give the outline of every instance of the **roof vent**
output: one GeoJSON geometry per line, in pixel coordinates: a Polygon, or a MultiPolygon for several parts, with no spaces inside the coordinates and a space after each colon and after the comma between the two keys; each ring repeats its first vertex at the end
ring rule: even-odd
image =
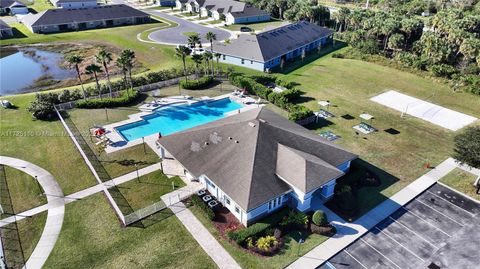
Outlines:
{"type": "Polygon", "coordinates": [[[260,118],[259,120],[258,118],[259,121],[263,123],[267,123],[266,120],[260,118]]]}
{"type": "Polygon", "coordinates": [[[254,127],[257,125],[255,123],[251,122],[248,123],[250,127],[254,127]]]}
{"type": "Polygon", "coordinates": [[[206,147],[208,145],[210,144],[207,142],[204,143],[206,147]]]}
{"type": "Polygon", "coordinates": [[[232,137],[228,137],[229,141],[230,140],[234,139],[232,137]]]}
{"type": "Polygon", "coordinates": [[[238,144],[240,142],[237,140],[235,140],[235,143],[238,144]]]}

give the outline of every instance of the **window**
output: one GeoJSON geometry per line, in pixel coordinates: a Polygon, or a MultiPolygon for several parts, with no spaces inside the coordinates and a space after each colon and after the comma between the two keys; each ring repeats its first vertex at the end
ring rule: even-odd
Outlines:
{"type": "Polygon", "coordinates": [[[253,64],[253,61],[251,61],[251,64],[253,64]]]}
{"type": "Polygon", "coordinates": [[[241,64],[244,64],[244,59],[241,59],[241,64]]]}
{"type": "Polygon", "coordinates": [[[229,199],[225,196],[225,200],[226,204],[230,205],[231,203],[229,199]]]}
{"type": "Polygon", "coordinates": [[[226,56],[224,55],[222,55],[223,60],[226,60],[226,56]]]}
{"type": "Polygon", "coordinates": [[[238,207],[235,207],[235,209],[236,213],[240,213],[240,211],[238,207]]]}

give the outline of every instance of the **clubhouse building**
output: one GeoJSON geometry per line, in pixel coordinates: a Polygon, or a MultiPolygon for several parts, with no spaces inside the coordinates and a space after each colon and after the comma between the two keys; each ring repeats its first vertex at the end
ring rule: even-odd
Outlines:
{"type": "Polygon", "coordinates": [[[232,64],[249,68],[261,71],[267,71],[272,68],[280,66],[282,62],[293,60],[310,51],[320,49],[333,41],[333,31],[327,28],[321,27],[315,24],[304,21],[299,22],[287,25],[254,35],[239,35],[238,39],[231,40],[230,43],[225,43],[217,42],[213,47],[214,52],[221,54],[220,61],[224,63],[232,64]]]}
{"type": "Polygon", "coordinates": [[[91,29],[120,26],[146,23],[150,21],[150,15],[126,5],[107,5],[76,9],[63,8],[46,10],[37,14],[30,14],[24,17],[22,21],[28,29],[34,33],[50,33],[68,31],[77,31],[91,29]]]}
{"type": "Polygon", "coordinates": [[[163,158],[174,158],[183,166],[187,178],[199,180],[205,187],[220,203],[231,211],[242,224],[247,225],[280,208],[287,206],[302,211],[310,211],[314,205],[326,202],[333,196],[336,179],[348,172],[352,160],[357,159],[356,155],[330,142],[299,125],[284,118],[265,108],[256,108],[181,132],[160,138],[158,142],[163,158]]]}
{"type": "Polygon", "coordinates": [[[270,14],[267,12],[255,7],[251,4],[243,2],[231,0],[176,0],[176,8],[190,12],[199,13],[203,17],[211,17],[217,20],[225,20],[226,25],[227,24],[250,23],[261,22],[270,20],[270,14]]]}
{"type": "Polygon", "coordinates": [[[49,1],[53,4],[52,5],[58,8],[78,8],[93,7],[97,6],[97,0],[51,0],[49,1]]]}

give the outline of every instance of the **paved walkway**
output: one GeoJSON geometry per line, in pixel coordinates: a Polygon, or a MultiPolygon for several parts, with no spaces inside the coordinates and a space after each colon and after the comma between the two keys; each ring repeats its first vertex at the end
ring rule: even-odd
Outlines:
{"type": "Polygon", "coordinates": [[[26,263],[24,268],[34,269],[37,268],[41,268],[47,259],[54,247],[61,230],[63,222],[65,209],[63,199],[63,193],[60,187],[52,175],[47,171],[31,163],[15,158],[0,156],[0,164],[9,166],[24,172],[37,179],[42,188],[47,199],[48,211],[45,226],[41,236],[34,250],[26,263]]]}
{"type": "Polygon", "coordinates": [[[354,222],[348,223],[326,207],[321,205],[316,209],[321,209],[326,213],[328,218],[337,229],[337,234],[312,250],[287,267],[288,268],[316,268],[359,238],[367,232],[373,227],[401,207],[423,192],[455,168],[459,167],[453,158],[448,159],[398,192],[387,200],[382,203],[354,222]]]}

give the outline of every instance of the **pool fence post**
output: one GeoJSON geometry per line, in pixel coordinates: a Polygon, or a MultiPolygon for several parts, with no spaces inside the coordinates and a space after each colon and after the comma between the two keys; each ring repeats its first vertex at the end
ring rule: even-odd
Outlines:
{"type": "Polygon", "coordinates": [[[107,107],[105,107],[105,113],[107,122],[109,119],[108,118],[108,114],[107,107]]]}
{"type": "Polygon", "coordinates": [[[146,154],[146,150],[144,137],[142,137],[142,142],[143,146],[144,154],[146,154]]]}

